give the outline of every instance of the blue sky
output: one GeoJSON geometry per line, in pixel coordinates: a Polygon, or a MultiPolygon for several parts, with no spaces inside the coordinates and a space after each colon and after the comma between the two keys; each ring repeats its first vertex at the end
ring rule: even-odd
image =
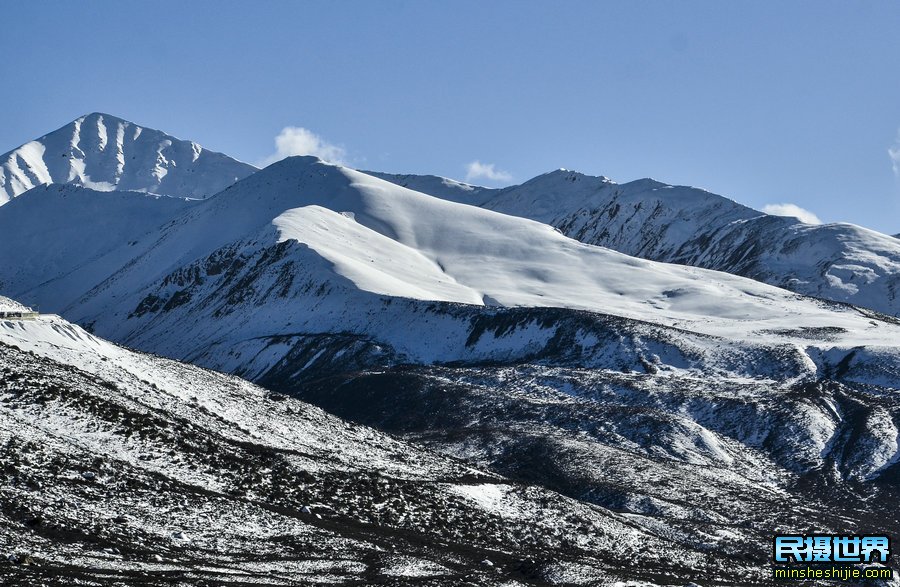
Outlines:
{"type": "Polygon", "coordinates": [[[312,148],[361,168],[400,172],[432,173],[463,179],[473,170],[475,182],[491,185],[518,182],[560,166],[623,181],[648,176],[671,183],[698,185],[757,208],[787,202],[811,211],[824,221],[850,221],[890,233],[900,233],[900,2],[682,2],[470,1],[116,2],[88,2],[18,2],[5,4],[0,73],[5,83],[0,119],[0,153],[91,111],[108,112],[255,163],[272,159],[276,137],[287,127],[304,128],[282,134],[282,149],[312,148]]]}

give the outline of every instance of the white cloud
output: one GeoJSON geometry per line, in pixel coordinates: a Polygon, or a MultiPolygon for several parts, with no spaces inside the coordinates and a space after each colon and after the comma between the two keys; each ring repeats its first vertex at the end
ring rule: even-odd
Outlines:
{"type": "Polygon", "coordinates": [[[344,164],[346,152],[342,147],[332,144],[313,132],[305,128],[289,126],[284,128],[275,138],[276,152],[259,162],[258,166],[263,167],[290,156],[307,155],[315,156],[330,162],[344,164]]]}
{"type": "Polygon", "coordinates": [[[896,177],[900,178],[900,130],[898,130],[898,134],[896,139],[894,145],[888,149],[888,153],[890,158],[892,162],[893,171],[896,177]]]}
{"type": "Polygon", "coordinates": [[[512,180],[512,175],[505,171],[497,169],[493,163],[483,163],[477,160],[470,163],[466,166],[467,172],[466,177],[466,181],[471,181],[479,179],[484,179],[501,182],[507,182],[512,180]]]}
{"type": "Polygon", "coordinates": [[[763,212],[773,215],[794,217],[807,224],[822,224],[822,221],[812,212],[794,204],[786,203],[781,204],[768,204],[763,207],[763,212]]]}

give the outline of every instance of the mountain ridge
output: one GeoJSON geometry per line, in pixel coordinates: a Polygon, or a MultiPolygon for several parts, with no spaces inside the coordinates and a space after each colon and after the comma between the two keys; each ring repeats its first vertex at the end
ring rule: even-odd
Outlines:
{"type": "MultiPolygon", "coordinates": [[[[92,261],[115,250],[123,251],[122,263],[127,259],[127,245],[170,219],[178,213],[191,207],[196,202],[191,200],[131,191],[98,191],[72,184],[50,184],[33,188],[3,206],[0,216],[0,232],[3,236],[4,263],[0,264],[0,291],[12,297],[28,297],[26,292],[43,283],[69,275],[76,278],[81,285],[102,277],[103,268],[98,266],[93,274],[84,273],[86,266],[92,261]]],[[[61,287],[54,295],[42,300],[25,299],[30,303],[60,310],[54,299],[76,296],[78,292],[61,287]]]]}
{"type": "MultiPolygon", "coordinates": [[[[357,172],[308,157],[294,157],[275,164],[193,207],[133,248],[134,261],[116,279],[127,292],[208,258],[224,247],[231,251],[236,242],[244,250],[277,246],[319,256],[329,265],[328,275],[342,277],[364,292],[425,300],[511,306],[556,306],[605,312],[694,328],[709,334],[728,332],[729,324],[739,329],[744,315],[754,315],[757,329],[771,319],[772,329],[798,325],[794,317],[800,306],[811,327],[824,319],[831,327],[846,319],[854,323],[861,342],[870,328],[844,312],[820,311],[817,303],[798,300],[781,290],[726,274],[641,260],[568,239],[544,224],[427,196],[357,172]],[[720,304],[708,303],[717,297],[729,300],[720,304]],[[300,244],[287,247],[285,240],[300,244]]],[[[109,313],[102,296],[87,295],[79,321],[109,313]]]]}
{"type": "MultiPolygon", "coordinates": [[[[504,213],[530,218],[553,226],[568,236],[585,243],[606,247],[637,257],[722,271],[750,278],[805,295],[864,306],[889,315],[900,316],[900,244],[892,237],[847,223],[808,225],[789,217],[767,215],[722,196],[698,188],[668,185],[649,178],[618,184],[602,176],[596,177],[566,170],[556,170],[538,176],[522,184],[487,192],[479,206],[504,213]]],[[[426,181],[418,186],[425,191],[431,186],[426,181]]]]}

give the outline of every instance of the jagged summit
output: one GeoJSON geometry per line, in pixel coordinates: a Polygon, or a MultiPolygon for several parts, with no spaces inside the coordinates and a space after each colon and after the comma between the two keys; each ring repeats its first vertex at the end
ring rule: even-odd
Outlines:
{"type": "Polygon", "coordinates": [[[147,128],[105,113],[94,112],[83,116],[56,130],[0,156],[0,205],[39,185],[53,183],[75,184],[101,191],[127,190],[197,198],[207,197],[223,189],[235,181],[255,172],[256,168],[219,153],[207,150],[195,142],[182,140],[158,130],[147,128]]]}
{"type": "Polygon", "coordinates": [[[566,181],[576,181],[584,179],[598,181],[601,183],[616,183],[604,175],[594,176],[575,170],[561,167],[539,175],[525,182],[521,185],[561,180],[566,181]]]}
{"type": "Polygon", "coordinates": [[[726,198],[689,186],[675,186],[647,177],[621,184],[603,175],[591,175],[569,169],[561,168],[537,176],[521,184],[496,190],[490,199],[485,202],[484,207],[511,214],[515,208],[521,210],[517,214],[548,223],[573,209],[603,205],[610,198],[625,195],[631,200],[645,200],[644,208],[651,200],[666,199],[679,208],[687,208],[699,204],[713,204],[719,207],[725,205],[744,212],[748,218],[762,214],[726,198]]]}

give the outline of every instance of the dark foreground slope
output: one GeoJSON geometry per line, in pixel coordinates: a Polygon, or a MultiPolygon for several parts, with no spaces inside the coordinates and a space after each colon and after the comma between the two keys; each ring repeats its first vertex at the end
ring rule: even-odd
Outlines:
{"type": "Polygon", "coordinates": [[[427,584],[431,585],[610,584],[632,577],[663,585],[681,585],[687,577],[718,576],[732,585],[751,584],[758,571],[740,552],[713,552],[701,545],[685,548],[647,528],[639,520],[529,484],[487,473],[367,428],[342,421],[302,402],[270,393],[236,378],[121,349],[57,318],[42,318],[34,322],[0,322],[0,552],[0,577],[5,585],[180,585],[427,584]]]}
{"type": "MultiPolygon", "coordinates": [[[[899,533],[900,523],[896,506],[900,497],[900,466],[897,462],[896,443],[900,407],[895,390],[833,377],[786,382],[707,376],[697,373],[657,373],[633,364],[621,370],[591,368],[565,344],[518,360],[466,361],[454,364],[377,366],[326,376],[291,376],[303,361],[288,361],[259,379],[264,385],[293,394],[352,421],[370,425],[521,482],[538,484],[573,498],[621,513],[642,529],[681,548],[705,551],[721,565],[712,575],[677,575],[681,581],[733,586],[738,580],[729,570],[738,558],[748,569],[740,581],[769,583],[762,575],[770,566],[772,536],[780,532],[899,533]]],[[[328,357],[327,346],[319,340],[315,352],[328,357]]],[[[507,331],[510,338],[517,336],[514,326],[507,331]]]]}

